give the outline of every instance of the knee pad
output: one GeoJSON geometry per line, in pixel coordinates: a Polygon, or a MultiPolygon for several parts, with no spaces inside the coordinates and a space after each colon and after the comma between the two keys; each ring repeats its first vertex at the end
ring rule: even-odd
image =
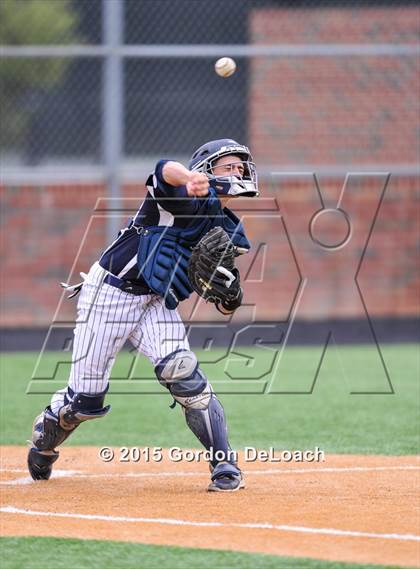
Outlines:
{"type": "Polygon", "coordinates": [[[54,414],[49,406],[35,419],[33,427],[32,441],[36,449],[43,451],[52,450],[64,442],[80,423],[87,420],[102,417],[110,410],[110,406],[102,407],[106,393],[108,388],[103,392],[94,395],[81,393],[74,393],[72,389],[68,387],[68,393],[65,397],[66,404],[59,410],[58,415],[54,414]]]}
{"type": "Polygon", "coordinates": [[[159,382],[169,390],[174,399],[178,402],[185,408],[207,408],[210,401],[212,391],[206,377],[199,368],[196,357],[193,352],[186,350],[178,350],[163,358],[155,368],[155,372],[159,382]]]}

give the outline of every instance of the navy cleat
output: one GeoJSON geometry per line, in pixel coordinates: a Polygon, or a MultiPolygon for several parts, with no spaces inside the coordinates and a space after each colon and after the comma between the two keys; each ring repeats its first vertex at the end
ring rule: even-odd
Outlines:
{"type": "Polygon", "coordinates": [[[34,480],[47,480],[51,477],[53,463],[59,458],[59,454],[56,450],[40,451],[35,448],[30,448],[27,461],[29,472],[31,476],[34,480]]]}
{"type": "Polygon", "coordinates": [[[214,468],[210,466],[212,473],[211,478],[211,482],[208,488],[208,492],[233,492],[245,488],[245,484],[241,470],[234,464],[226,462],[220,462],[214,468]]]}

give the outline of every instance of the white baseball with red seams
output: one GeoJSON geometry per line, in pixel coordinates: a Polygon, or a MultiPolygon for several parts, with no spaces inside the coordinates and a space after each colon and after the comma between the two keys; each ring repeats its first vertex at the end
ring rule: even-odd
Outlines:
{"type": "Polygon", "coordinates": [[[215,70],[218,75],[222,77],[228,77],[234,74],[236,70],[236,62],[232,58],[228,57],[222,57],[216,61],[215,66],[215,70]]]}

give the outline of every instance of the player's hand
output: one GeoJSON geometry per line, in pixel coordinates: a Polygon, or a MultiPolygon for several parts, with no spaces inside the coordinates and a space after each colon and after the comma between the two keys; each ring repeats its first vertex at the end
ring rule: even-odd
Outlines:
{"type": "Polygon", "coordinates": [[[187,192],[189,196],[193,196],[202,197],[208,195],[209,191],[209,181],[205,173],[201,172],[191,172],[189,180],[186,185],[187,192]]]}

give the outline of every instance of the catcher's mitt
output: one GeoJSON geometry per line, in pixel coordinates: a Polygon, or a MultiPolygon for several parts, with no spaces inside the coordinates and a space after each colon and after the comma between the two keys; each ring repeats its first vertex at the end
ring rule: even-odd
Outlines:
{"type": "Polygon", "coordinates": [[[210,230],[193,249],[188,265],[188,275],[192,288],[207,301],[215,303],[218,307],[219,303],[229,311],[233,310],[241,304],[242,292],[240,285],[240,278],[238,269],[234,265],[234,258],[236,254],[236,249],[225,230],[219,226],[210,230]]]}

